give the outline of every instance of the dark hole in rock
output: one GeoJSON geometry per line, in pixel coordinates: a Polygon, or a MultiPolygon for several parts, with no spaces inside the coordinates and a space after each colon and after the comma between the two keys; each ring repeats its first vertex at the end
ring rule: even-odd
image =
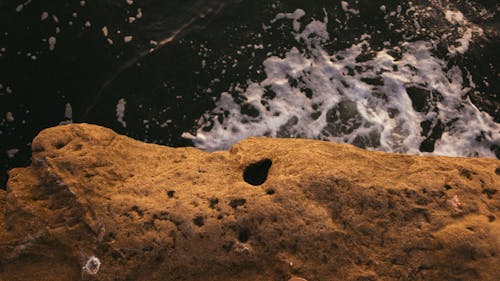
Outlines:
{"type": "Polygon", "coordinates": [[[203,226],[204,224],[204,218],[202,216],[198,216],[193,219],[193,223],[199,227],[203,226]]]}
{"type": "Polygon", "coordinates": [[[491,222],[495,221],[496,217],[493,215],[489,215],[488,217],[488,221],[491,222]]]}
{"type": "Polygon", "coordinates": [[[500,175],[500,167],[498,167],[497,169],[496,167],[495,173],[498,175],[500,175]]]}
{"type": "Polygon", "coordinates": [[[459,172],[460,176],[465,177],[463,178],[471,179],[473,174],[473,172],[467,169],[463,168],[462,168],[458,170],[460,171],[459,172]]]}
{"type": "Polygon", "coordinates": [[[55,145],[56,150],[57,149],[60,149],[64,147],[65,145],[65,144],[61,142],[57,142],[55,145]]]}
{"type": "Polygon", "coordinates": [[[144,214],[142,210],[137,206],[133,206],[131,209],[131,211],[136,212],[138,216],[143,217],[144,214]]]}
{"type": "Polygon", "coordinates": [[[449,184],[445,184],[444,187],[447,191],[448,190],[452,189],[452,188],[449,184]]]}
{"type": "Polygon", "coordinates": [[[171,190],[167,192],[168,197],[171,198],[174,196],[175,192],[176,191],[171,190]]]}
{"type": "Polygon", "coordinates": [[[231,200],[229,205],[233,208],[238,208],[236,207],[241,206],[245,204],[246,203],[246,199],[235,199],[231,200]]]}
{"type": "Polygon", "coordinates": [[[241,228],[239,231],[238,236],[238,240],[243,243],[249,242],[248,241],[250,237],[250,230],[247,228],[241,228]]]}
{"type": "Polygon", "coordinates": [[[493,194],[494,196],[497,192],[497,190],[495,189],[490,189],[486,188],[488,189],[483,189],[482,193],[486,195],[487,195],[488,198],[491,199],[493,198],[493,194]]]}
{"type": "Polygon", "coordinates": [[[121,253],[117,251],[112,251],[111,253],[111,257],[114,259],[118,259],[122,257],[121,253]]]}
{"type": "Polygon", "coordinates": [[[222,248],[227,252],[229,252],[233,247],[234,243],[235,242],[232,241],[228,242],[229,243],[223,245],[222,248]]]}
{"type": "Polygon", "coordinates": [[[211,198],[209,201],[209,207],[213,209],[215,208],[215,207],[219,202],[220,201],[216,198],[211,198]]]}
{"type": "Polygon", "coordinates": [[[261,185],[266,181],[268,174],[270,168],[273,162],[269,159],[265,159],[258,162],[251,164],[245,168],[243,175],[244,181],[254,186],[261,185]]]}
{"type": "Polygon", "coordinates": [[[270,188],[266,190],[266,194],[271,195],[275,193],[275,190],[271,188],[270,188]]]}

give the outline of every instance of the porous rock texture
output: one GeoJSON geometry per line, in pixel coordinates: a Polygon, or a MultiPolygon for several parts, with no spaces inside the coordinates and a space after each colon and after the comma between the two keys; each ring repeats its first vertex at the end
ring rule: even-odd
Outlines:
{"type": "Polygon", "coordinates": [[[500,160],[410,156],[367,151],[350,146],[311,140],[251,138],[234,145],[229,151],[205,152],[192,148],[173,148],[139,142],[102,127],[84,124],[72,124],[43,130],[32,142],[32,166],[11,170],[6,192],[1,192],[0,273],[2,280],[142,280],[146,281],[165,280],[287,280],[295,275],[311,281],[338,280],[500,280],[500,197],[498,193],[500,178],[500,160]],[[85,268],[92,255],[100,260],[100,267],[85,268]]]}

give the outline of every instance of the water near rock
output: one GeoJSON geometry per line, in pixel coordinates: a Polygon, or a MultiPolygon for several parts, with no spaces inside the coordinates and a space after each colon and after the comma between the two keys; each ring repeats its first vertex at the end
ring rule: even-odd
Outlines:
{"type": "Polygon", "coordinates": [[[32,166],[11,170],[7,192],[0,190],[0,280],[149,280],[241,280],[402,280],[497,280],[500,275],[500,199],[498,191],[500,180],[500,160],[415,156],[366,151],[350,145],[310,140],[253,138],[236,143],[230,150],[209,153],[193,148],[173,148],[139,142],[97,125],[69,124],[44,130],[32,142],[32,166]]]}
{"type": "MultiPolygon", "coordinates": [[[[339,143],[351,143],[359,147],[412,154],[431,152],[438,155],[498,157],[500,144],[500,125],[489,115],[481,111],[472,103],[468,94],[474,87],[468,72],[468,85],[464,79],[465,74],[457,64],[447,62],[434,53],[440,43],[438,39],[407,41],[395,46],[386,40],[383,48],[371,45],[372,37],[377,37],[376,33],[363,33],[350,47],[329,52],[325,46],[334,42],[328,31],[329,19],[326,9],[323,20],[312,20],[301,27],[299,21],[307,14],[299,8],[294,13],[277,15],[271,24],[287,19],[294,22],[292,34],[300,47],[293,47],[282,56],[271,56],[263,62],[265,80],[248,82],[232,92],[224,92],[216,103],[216,108],[202,118],[195,136],[186,132],[185,137],[191,139],[197,147],[209,150],[226,149],[239,140],[252,136],[295,137],[327,140],[339,143]]],[[[466,21],[461,12],[445,10],[447,21],[459,26],[464,37],[457,39],[458,44],[449,46],[448,58],[465,53],[473,37],[483,37],[483,29],[466,21]]],[[[425,8],[411,5],[407,12],[418,14],[414,16],[415,24],[424,19],[428,13],[425,8]]],[[[353,13],[346,2],[342,2],[344,10],[353,13]]],[[[444,32],[442,37],[452,35],[444,32]]],[[[400,5],[396,13],[401,14],[400,5]]]]}
{"type": "Polygon", "coordinates": [[[499,157],[500,80],[497,56],[500,25],[497,2],[493,1],[426,0],[422,1],[321,1],[299,0],[264,1],[259,0],[127,1],[120,0],[48,2],[4,0],[0,2],[0,186],[4,186],[8,169],[30,164],[30,141],[42,129],[60,124],[83,122],[99,124],[140,140],[172,146],[195,146],[209,150],[223,149],[248,136],[304,137],[352,144],[369,149],[417,154],[432,154],[462,156],[499,157]]]}

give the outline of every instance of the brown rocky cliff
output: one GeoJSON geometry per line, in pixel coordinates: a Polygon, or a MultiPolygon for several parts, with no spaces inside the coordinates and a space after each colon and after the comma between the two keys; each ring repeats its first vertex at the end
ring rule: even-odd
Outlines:
{"type": "Polygon", "coordinates": [[[366,151],[351,146],[310,140],[253,138],[240,142],[227,151],[208,153],[192,148],[172,148],[139,142],[94,125],[79,124],[60,126],[44,130],[33,141],[33,159],[31,167],[11,170],[7,192],[0,192],[0,280],[148,280],[286,280],[294,275],[312,280],[500,280],[500,263],[500,161],[492,159],[475,159],[409,156],[366,151]]]}

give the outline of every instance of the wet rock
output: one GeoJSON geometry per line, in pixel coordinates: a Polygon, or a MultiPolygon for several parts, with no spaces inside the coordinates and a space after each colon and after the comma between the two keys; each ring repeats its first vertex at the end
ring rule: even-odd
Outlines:
{"type": "Polygon", "coordinates": [[[231,150],[208,153],[192,148],[172,148],[139,142],[102,127],[84,124],[72,124],[43,130],[32,142],[32,164],[28,167],[11,170],[6,193],[0,189],[0,280],[244,280],[424,280],[495,280],[500,274],[500,231],[499,160],[409,156],[366,151],[352,146],[309,140],[251,138],[234,145],[231,150]],[[249,171],[255,174],[259,182],[252,182],[249,171]],[[269,163],[264,168],[256,167],[256,163],[269,163]]]}

